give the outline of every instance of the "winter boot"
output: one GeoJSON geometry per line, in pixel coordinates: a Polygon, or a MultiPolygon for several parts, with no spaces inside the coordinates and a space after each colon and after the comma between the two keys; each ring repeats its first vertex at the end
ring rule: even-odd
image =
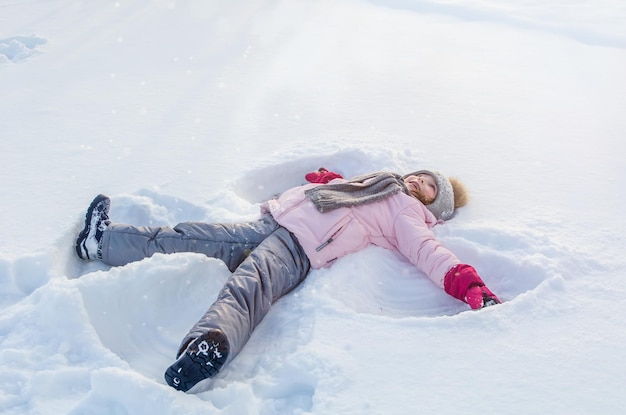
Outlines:
{"type": "Polygon", "coordinates": [[[211,330],[192,341],[176,362],[167,369],[164,376],[167,383],[174,388],[181,391],[186,392],[199,382],[205,379],[213,377],[217,374],[227,360],[229,349],[229,342],[221,330],[211,330]]]}
{"type": "Polygon", "coordinates": [[[84,227],[77,238],[75,247],[78,257],[84,260],[90,260],[101,259],[101,240],[103,232],[110,223],[108,215],[110,207],[110,198],[100,193],[92,202],[87,210],[84,227]]]}

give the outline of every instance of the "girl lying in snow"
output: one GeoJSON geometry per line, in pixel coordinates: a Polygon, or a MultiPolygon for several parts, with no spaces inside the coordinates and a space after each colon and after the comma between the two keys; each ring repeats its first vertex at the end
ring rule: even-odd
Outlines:
{"type": "Polygon", "coordinates": [[[268,312],[273,302],[296,287],[306,276],[310,269],[330,266],[337,259],[373,244],[399,252],[447,293],[477,309],[500,303],[499,299],[487,288],[473,267],[460,263],[456,256],[437,242],[431,229],[436,224],[452,218],[456,208],[466,205],[467,197],[464,187],[456,180],[447,178],[439,172],[421,170],[402,176],[392,173],[380,172],[345,180],[338,174],[321,169],[304,177],[311,183],[288,190],[278,197],[261,204],[261,218],[254,222],[235,224],[181,223],[174,227],[139,227],[111,222],[108,217],[110,199],[103,195],[97,196],[88,208],[84,227],[76,241],[77,255],[84,260],[99,260],[114,266],[122,265],[160,253],[195,252],[223,260],[232,273],[214,303],[183,339],[175,361],[165,372],[165,379],[170,386],[186,392],[200,381],[214,376],[241,351],[254,329],[268,312]]]}

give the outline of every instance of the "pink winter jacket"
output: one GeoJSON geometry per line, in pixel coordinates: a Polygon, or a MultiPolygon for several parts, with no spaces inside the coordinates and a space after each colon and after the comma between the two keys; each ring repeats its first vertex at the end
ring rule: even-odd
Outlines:
{"type": "MultiPolygon", "coordinates": [[[[377,202],[349,208],[340,208],[321,214],[305,195],[303,191],[320,184],[307,184],[287,191],[277,198],[266,202],[261,206],[262,212],[270,212],[279,224],[295,234],[310,260],[312,268],[319,268],[330,266],[336,259],[365,248],[371,244],[399,252],[443,289],[443,279],[449,269],[460,262],[455,255],[441,245],[435,238],[431,228],[437,224],[437,219],[420,201],[401,192],[377,202]]],[[[338,183],[346,180],[338,179],[331,183],[338,183]]]]}

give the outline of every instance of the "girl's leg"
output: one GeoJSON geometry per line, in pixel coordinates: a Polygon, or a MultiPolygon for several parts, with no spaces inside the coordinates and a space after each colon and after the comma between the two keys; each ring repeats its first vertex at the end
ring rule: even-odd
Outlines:
{"type": "Polygon", "coordinates": [[[297,286],[306,276],[310,268],[309,260],[295,236],[284,228],[280,227],[264,240],[242,263],[227,281],[215,302],[204,315],[191,329],[183,340],[178,354],[182,356],[166,371],[165,378],[170,385],[180,390],[187,390],[203,379],[214,376],[222,366],[234,358],[244,346],[254,329],[268,312],[273,302],[297,286]]]}
{"type": "Polygon", "coordinates": [[[195,252],[223,260],[231,271],[235,270],[252,250],[256,248],[266,237],[276,230],[278,226],[271,215],[264,215],[260,220],[252,222],[239,224],[215,224],[192,222],[179,224],[173,228],[165,227],[140,227],[111,223],[103,233],[101,241],[101,258],[106,264],[116,266],[122,265],[149,257],[156,253],[195,252]]]}

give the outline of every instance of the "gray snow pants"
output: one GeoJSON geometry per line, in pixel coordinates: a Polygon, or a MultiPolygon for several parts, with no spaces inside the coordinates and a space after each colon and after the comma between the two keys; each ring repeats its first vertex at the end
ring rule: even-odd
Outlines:
{"type": "Polygon", "coordinates": [[[103,232],[102,247],[102,261],[110,265],[122,265],[145,258],[157,253],[194,252],[223,260],[232,272],[215,301],[204,315],[190,330],[181,343],[180,355],[190,341],[212,329],[222,330],[230,344],[229,361],[236,356],[246,343],[254,329],[266,315],[274,301],[293,289],[305,279],[310,267],[310,262],[296,237],[285,228],[278,225],[271,215],[267,214],[257,221],[239,224],[182,223],[173,228],[163,227],[138,227],[113,223],[103,232]]]}

